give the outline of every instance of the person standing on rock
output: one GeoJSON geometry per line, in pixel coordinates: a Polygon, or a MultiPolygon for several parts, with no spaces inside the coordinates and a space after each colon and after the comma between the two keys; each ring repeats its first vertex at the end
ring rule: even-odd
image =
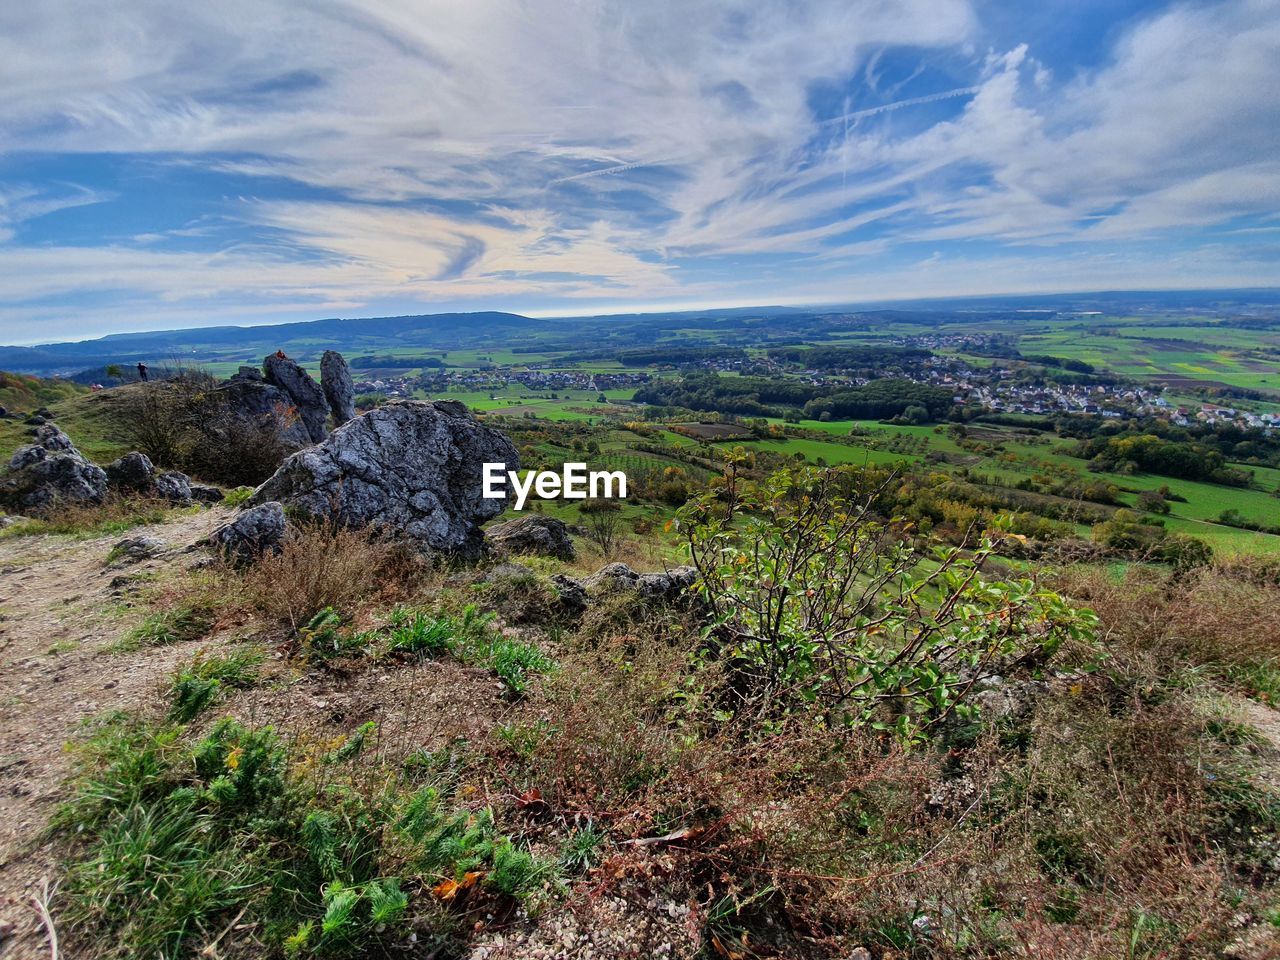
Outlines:
{"type": "Polygon", "coordinates": [[[148,382],[148,369],[146,364],[142,362],[138,362],[137,367],[139,378],[141,382],[148,382]]]}

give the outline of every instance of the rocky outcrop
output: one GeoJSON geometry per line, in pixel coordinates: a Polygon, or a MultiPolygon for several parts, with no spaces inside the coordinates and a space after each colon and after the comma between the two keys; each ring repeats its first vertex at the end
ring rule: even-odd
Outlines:
{"type": "Polygon", "coordinates": [[[266,553],[278,550],[284,539],[287,525],[282,503],[272,501],[260,504],[242,512],[232,521],[216,529],[209,537],[210,544],[232,563],[251,562],[266,553]]]}
{"type": "Polygon", "coordinates": [[[330,350],[325,350],[320,363],[321,385],[332,415],[335,427],[344,425],[356,416],[354,401],[354,385],[348,365],[340,353],[330,350]]]}
{"type": "Polygon", "coordinates": [[[43,424],[35,429],[35,443],[20,448],[9,461],[7,475],[0,479],[0,505],[18,512],[40,511],[62,503],[100,503],[106,496],[108,484],[106,472],[89,461],[76,449],[68,437],[53,424],[43,424]]]}
{"type": "Polygon", "coordinates": [[[324,393],[308,372],[282,352],[278,352],[264,359],[264,374],[266,382],[287,394],[312,443],[321,443],[327,435],[326,424],[329,412],[329,406],[324,393]]]}
{"type": "MultiPolygon", "coordinates": [[[[121,493],[148,496],[188,506],[196,499],[190,479],[186,474],[176,471],[157,473],[150,459],[140,452],[135,451],[124,455],[104,468],[110,488],[121,493]]],[[[215,491],[218,501],[222,498],[220,491],[215,491]]],[[[201,488],[208,491],[214,488],[201,488]]]]}
{"type": "Polygon", "coordinates": [[[482,465],[495,461],[518,470],[519,454],[504,434],[480,424],[462,404],[449,401],[402,401],[385,405],[351,420],[319,445],[292,455],[249,499],[250,505],[278,500],[302,515],[330,519],[353,528],[371,528],[391,538],[409,541],[424,549],[476,556],[484,543],[478,526],[505,510],[506,500],[483,498],[482,465]]]}
{"type": "Polygon", "coordinates": [[[624,563],[610,563],[582,581],[582,586],[590,597],[597,598],[623,593],[630,593],[649,600],[672,601],[686,593],[697,581],[697,570],[690,566],[680,566],[664,572],[650,573],[638,573],[624,563]]]}
{"type": "Polygon", "coordinates": [[[534,514],[529,514],[489,528],[484,532],[489,549],[502,556],[531,555],[552,557],[568,561],[575,559],[575,550],[566,524],[557,519],[534,514]]]}

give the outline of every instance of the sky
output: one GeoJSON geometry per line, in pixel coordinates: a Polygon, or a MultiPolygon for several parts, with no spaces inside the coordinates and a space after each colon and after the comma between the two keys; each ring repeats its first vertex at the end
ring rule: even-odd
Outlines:
{"type": "Polygon", "coordinates": [[[1129,0],[350,0],[45,0],[0,4],[0,343],[80,339],[129,330],[489,309],[545,316],[746,304],[798,304],[995,293],[1277,286],[1280,268],[1280,0],[1167,3],[1129,0]]]}

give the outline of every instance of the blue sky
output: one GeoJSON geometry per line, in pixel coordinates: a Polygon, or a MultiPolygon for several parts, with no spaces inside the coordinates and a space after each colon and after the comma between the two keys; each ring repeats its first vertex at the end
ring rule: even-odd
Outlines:
{"type": "Polygon", "coordinates": [[[560,314],[720,304],[813,303],[976,293],[1277,285],[1280,248],[1280,0],[1172,4],[1102,0],[759,0],[737,3],[678,0],[467,0],[212,0],[192,5],[150,0],[44,0],[0,7],[0,343],[77,339],[128,330],[471,309],[560,314]]]}

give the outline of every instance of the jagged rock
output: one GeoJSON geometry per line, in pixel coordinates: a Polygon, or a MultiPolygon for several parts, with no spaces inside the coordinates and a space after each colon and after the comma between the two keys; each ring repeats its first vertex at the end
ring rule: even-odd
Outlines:
{"type": "Polygon", "coordinates": [[[0,530],[7,528],[21,522],[23,518],[17,516],[5,514],[0,514],[0,530]]]}
{"type": "Polygon", "coordinates": [[[149,490],[154,482],[155,472],[153,464],[145,454],[135,451],[126,454],[109,464],[105,469],[109,484],[116,489],[139,492],[149,490]]]}
{"type": "Polygon", "coordinates": [[[185,474],[178,471],[169,471],[155,476],[152,490],[154,495],[162,499],[178,504],[189,505],[193,502],[191,487],[189,477],[185,474]]]}
{"type": "Polygon", "coordinates": [[[283,390],[265,382],[260,372],[253,368],[242,367],[239,373],[218,385],[215,392],[236,417],[251,423],[263,423],[273,418],[281,424],[280,441],[290,451],[303,449],[313,442],[307,427],[300,417],[287,416],[296,407],[293,398],[283,390]]]}
{"type": "Polygon", "coordinates": [[[249,498],[250,505],[277,499],[305,516],[331,518],[348,527],[370,527],[387,536],[410,541],[423,548],[476,556],[484,543],[478,525],[504,511],[506,500],[483,498],[482,465],[487,462],[504,463],[507,469],[519,469],[519,452],[501,432],[481,425],[460,403],[451,402],[396,401],[364,414],[337,429],[324,443],[293,455],[249,498]]]}
{"type": "Polygon", "coordinates": [[[107,475],[103,470],[89,461],[76,449],[67,436],[53,424],[39,426],[36,432],[36,443],[19,448],[9,461],[9,472],[0,482],[0,505],[18,511],[43,510],[57,503],[100,503],[107,493],[107,475]]]}
{"type": "Polygon", "coordinates": [[[139,562],[156,557],[168,549],[168,544],[160,538],[148,536],[141,536],[123,539],[114,545],[111,552],[112,560],[112,566],[121,566],[139,562]]]}
{"type": "Polygon", "coordinates": [[[634,592],[646,599],[673,600],[693,586],[697,579],[695,567],[681,566],[661,573],[638,573],[624,563],[610,563],[582,581],[582,586],[589,595],[594,597],[623,592],[634,592]]]}
{"type": "Polygon", "coordinates": [[[36,430],[34,435],[38,444],[47,450],[55,452],[76,452],[74,445],[68,436],[55,425],[51,423],[41,426],[36,430]]]}
{"type": "Polygon", "coordinates": [[[321,443],[327,435],[326,424],[329,412],[329,406],[324,393],[308,372],[280,351],[264,359],[264,372],[267,383],[278,388],[288,395],[306,429],[312,443],[321,443]]]}
{"type": "Polygon", "coordinates": [[[191,499],[196,502],[207,504],[216,504],[224,501],[225,495],[223,491],[217,487],[195,483],[189,485],[191,499]]]}
{"type": "Polygon", "coordinates": [[[354,402],[354,385],[348,365],[340,353],[332,350],[326,350],[322,357],[320,366],[322,387],[336,426],[341,426],[354,418],[356,414],[354,402]]]}
{"type": "Polygon", "coordinates": [[[279,549],[286,533],[286,519],[282,503],[270,501],[258,505],[244,511],[232,521],[214,530],[209,539],[211,544],[232,562],[247,562],[256,559],[265,553],[279,549]]]}
{"type": "Polygon", "coordinates": [[[534,514],[529,514],[489,528],[485,532],[486,540],[490,548],[501,555],[533,555],[546,556],[571,561],[575,558],[575,550],[566,525],[557,519],[534,514]]]}

